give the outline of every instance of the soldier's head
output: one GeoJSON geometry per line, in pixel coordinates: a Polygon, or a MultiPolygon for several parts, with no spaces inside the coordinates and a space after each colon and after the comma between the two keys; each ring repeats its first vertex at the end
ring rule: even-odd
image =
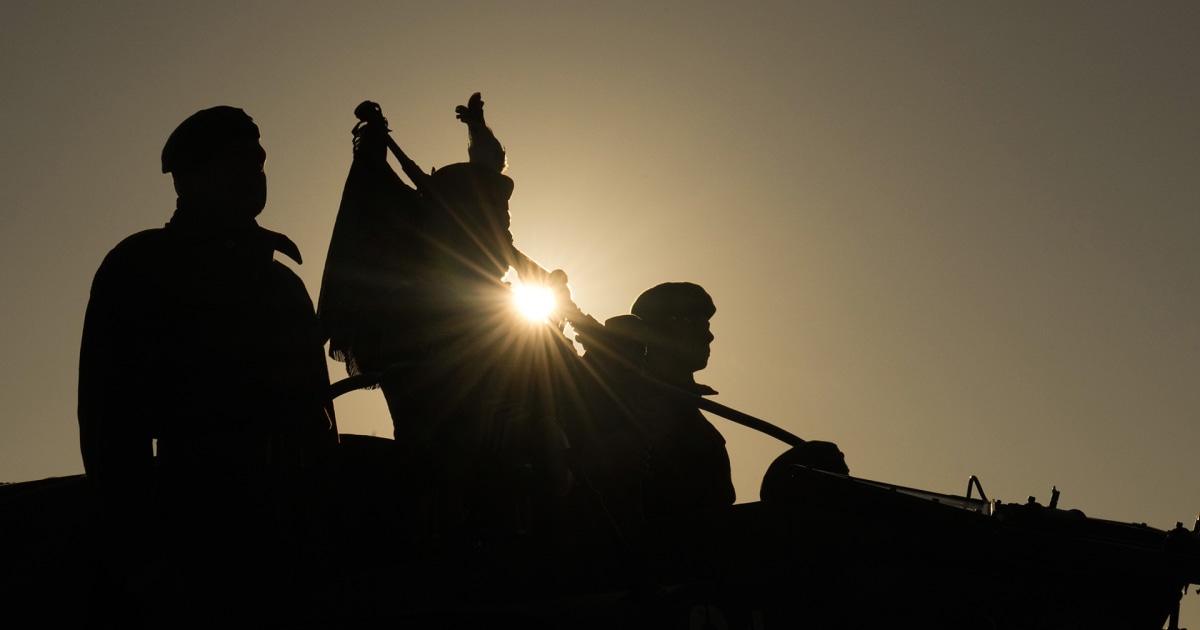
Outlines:
{"type": "Polygon", "coordinates": [[[605,361],[611,362],[623,368],[641,370],[643,366],[646,353],[646,325],[640,318],[634,315],[618,315],[605,320],[604,327],[602,345],[599,356],[605,361]]]}
{"type": "Polygon", "coordinates": [[[647,371],[663,378],[679,377],[706,368],[713,339],[709,321],[715,313],[716,308],[711,298],[701,286],[687,282],[669,282],[652,287],[641,294],[631,308],[631,312],[646,323],[647,371]]]}
{"type": "Polygon", "coordinates": [[[230,213],[230,218],[253,218],[261,212],[266,202],[265,152],[259,142],[259,129],[242,109],[225,106],[219,106],[197,112],[182,122],[169,137],[162,151],[162,171],[172,174],[176,191],[180,198],[195,202],[211,210],[230,213]]]}

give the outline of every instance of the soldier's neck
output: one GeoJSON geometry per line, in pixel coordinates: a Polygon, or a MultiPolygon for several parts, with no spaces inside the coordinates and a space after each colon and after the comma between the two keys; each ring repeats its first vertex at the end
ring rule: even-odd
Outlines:
{"type": "Polygon", "coordinates": [[[232,209],[217,202],[200,198],[182,196],[177,199],[176,210],[170,222],[180,227],[196,228],[221,233],[235,233],[258,228],[254,217],[232,209]]]}

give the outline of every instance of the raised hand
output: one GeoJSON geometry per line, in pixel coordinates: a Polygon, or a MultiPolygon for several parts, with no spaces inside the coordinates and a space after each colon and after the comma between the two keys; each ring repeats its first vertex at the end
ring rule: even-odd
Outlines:
{"type": "Polygon", "coordinates": [[[492,131],[485,122],[481,94],[476,91],[469,99],[467,105],[460,105],[456,107],[456,118],[468,125],[468,153],[470,162],[481,165],[501,173],[507,168],[506,155],[503,147],[492,131]]]}
{"type": "Polygon", "coordinates": [[[456,118],[461,121],[468,124],[477,123],[484,124],[483,107],[484,103],[481,98],[481,94],[477,92],[470,97],[466,106],[460,105],[456,107],[456,118]]]}

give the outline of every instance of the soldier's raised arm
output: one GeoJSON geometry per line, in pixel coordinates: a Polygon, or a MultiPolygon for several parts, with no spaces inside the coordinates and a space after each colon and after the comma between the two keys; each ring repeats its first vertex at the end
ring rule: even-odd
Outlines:
{"type": "Polygon", "coordinates": [[[467,106],[460,105],[456,107],[456,117],[468,126],[468,151],[469,161],[499,172],[504,172],[507,166],[505,150],[491,129],[487,125],[484,118],[483,105],[480,92],[476,92],[469,98],[467,106]]]}

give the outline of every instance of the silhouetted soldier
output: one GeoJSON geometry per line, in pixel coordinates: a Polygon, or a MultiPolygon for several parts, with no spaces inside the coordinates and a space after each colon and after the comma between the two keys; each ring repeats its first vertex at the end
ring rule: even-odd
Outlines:
{"type": "MultiPolygon", "coordinates": [[[[643,505],[647,518],[693,510],[731,505],[735,498],[725,440],[692,403],[660,390],[651,394],[643,415],[651,443],[650,477],[643,485],[643,505]]],[[[709,322],[716,309],[711,297],[699,285],[683,282],[659,284],[642,293],[630,309],[647,326],[645,372],[649,377],[696,395],[710,395],[718,393],[706,385],[696,383],[693,373],[707,367],[713,337],[709,322]]]]}
{"type": "Polygon", "coordinates": [[[172,174],[178,197],[176,211],[164,228],[142,231],[124,240],[107,255],[94,279],[84,327],[80,360],[78,411],[82,457],[102,523],[97,542],[109,549],[116,589],[132,578],[148,591],[162,590],[159,608],[187,607],[190,619],[236,619],[245,613],[230,607],[271,600],[280,586],[289,527],[286,518],[290,487],[337,446],[322,339],[311,301],[301,280],[273,256],[278,251],[300,263],[299,249],[286,237],[258,226],[255,219],[266,203],[265,156],[257,127],[241,109],[215,106],[190,116],[169,137],[162,152],[162,172],[172,174]]]}
{"type": "MultiPolygon", "coordinates": [[[[644,505],[648,517],[658,512],[670,512],[732,504],[735,497],[730,475],[730,465],[724,439],[691,402],[659,389],[652,397],[645,412],[653,446],[651,453],[651,478],[644,486],[644,505]]],[[[712,300],[700,286],[689,283],[665,283],[649,289],[638,298],[630,310],[644,320],[648,329],[645,373],[649,377],[698,396],[717,394],[711,387],[694,382],[693,373],[707,366],[712,337],[709,321],[715,310],[712,300]]],[[[849,473],[842,453],[834,442],[806,441],[785,451],[772,465],[773,469],[795,464],[841,474],[849,473]]]]}
{"type": "Polygon", "coordinates": [[[593,411],[582,430],[571,436],[578,441],[584,463],[618,521],[627,522],[731,505],[735,497],[725,440],[687,397],[673,392],[669,387],[693,395],[711,395],[717,392],[694,381],[694,373],[707,366],[712,338],[709,322],[716,309],[709,295],[700,286],[690,283],[663,283],[646,291],[633,303],[632,315],[610,319],[601,330],[587,323],[576,327],[586,348],[585,362],[593,366],[590,400],[593,411]],[[644,358],[637,360],[637,336],[644,345],[644,358]],[[634,498],[640,492],[640,508],[634,498]]]}
{"type": "Polygon", "coordinates": [[[330,355],[346,363],[350,375],[391,370],[382,385],[392,413],[398,440],[414,439],[412,391],[424,381],[445,382],[444,375],[432,375],[430,363],[450,362],[455,368],[467,361],[478,365],[482,348],[472,342],[506,321],[512,293],[502,279],[511,266],[525,282],[542,282],[549,274],[513,245],[508,204],[514,182],[501,172],[506,166],[504,150],[484,121],[481,96],[474,94],[467,105],[456,108],[457,117],[468,125],[470,162],[449,165],[426,175],[388,136],[387,122],[375,103],[364,102],[355,112],[362,122],[355,129],[355,153],[329,249],[319,305],[320,320],[330,339],[330,355]],[[407,186],[385,161],[389,146],[415,187],[407,186]]]}
{"type": "MultiPolygon", "coordinates": [[[[502,281],[511,266],[524,282],[542,282],[550,275],[513,245],[508,204],[514,184],[504,173],[504,150],[483,120],[482,101],[477,93],[455,113],[468,126],[470,162],[448,165],[427,175],[388,138],[386,122],[376,104],[366,102],[355,112],[365,123],[356,128],[356,153],[331,244],[319,310],[336,359],[346,359],[348,371],[383,372],[380,384],[392,416],[396,440],[403,455],[413,460],[414,475],[426,477],[420,485],[455,496],[438,498],[440,504],[470,503],[477,521],[500,522],[511,494],[508,466],[535,459],[540,466],[530,483],[544,485],[550,494],[559,493],[566,477],[563,465],[549,462],[546,451],[556,440],[545,377],[547,344],[553,345],[549,353],[565,357],[565,340],[555,339],[545,326],[531,327],[516,320],[510,287],[502,281]],[[406,187],[387,163],[384,149],[390,147],[416,189],[406,187]]],[[[457,517],[443,513],[424,517],[441,536],[457,517]]]]}
{"type": "MultiPolygon", "coordinates": [[[[648,389],[643,375],[646,352],[645,340],[647,335],[645,323],[635,315],[620,315],[607,319],[602,326],[590,317],[578,313],[570,319],[578,340],[585,348],[580,384],[586,403],[585,412],[570,419],[568,426],[573,449],[592,489],[599,492],[610,515],[620,524],[636,523],[644,519],[642,507],[642,483],[649,473],[651,444],[641,416],[647,405],[648,389]]],[[[588,514],[593,522],[608,517],[598,513],[594,500],[577,494],[571,507],[579,513],[588,514]]]]}

